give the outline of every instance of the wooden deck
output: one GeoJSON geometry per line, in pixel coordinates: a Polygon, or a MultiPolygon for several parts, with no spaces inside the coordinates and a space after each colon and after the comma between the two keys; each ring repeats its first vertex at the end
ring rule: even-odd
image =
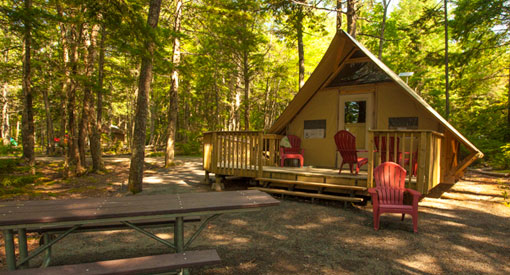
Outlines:
{"type": "Polygon", "coordinates": [[[408,172],[405,186],[418,191],[426,195],[430,190],[445,179],[446,175],[440,168],[448,164],[440,158],[444,152],[444,136],[437,132],[426,130],[369,130],[368,163],[358,175],[351,174],[346,168],[340,175],[337,169],[318,168],[309,166],[301,167],[280,167],[279,142],[283,136],[250,131],[232,132],[209,132],[204,134],[204,163],[205,177],[209,180],[209,173],[215,173],[216,182],[212,185],[214,189],[221,190],[223,177],[232,176],[250,178],[259,182],[259,189],[266,192],[299,196],[309,196],[304,192],[316,192],[311,198],[320,198],[353,201],[352,196],[362,197],[368,195],[367,189],[374,186],[372,170],[384,160],[399,162],[408,172]],[[374,141],[383,139],[393,141],[390,148],[390,141],[382,148],[378,148],[374,141]],[[333,198],[329,195],[339,193],[338,197],[333,198]]]}

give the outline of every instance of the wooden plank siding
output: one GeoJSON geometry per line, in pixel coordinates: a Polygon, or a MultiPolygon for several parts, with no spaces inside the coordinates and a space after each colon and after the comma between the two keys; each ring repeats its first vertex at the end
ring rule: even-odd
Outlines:
{"type": "MultiPolygon", "coordinates": [[[[383,159],[393,161],[403,166],[408,172],[406,180],[406,186],[426,194],[433,188],[443,181],[448,175],[443,171],[443,167],[453,165],[453,160],[447,160],[450,164],[445,164],[445,150],[452,150],[453,145],[448,146],[443,134],[428,130],[369,130],[368,159],[368,172],[361,171],[359,175],[339,174],[337,169],[327,169],[306,167],[300,168],[280,167],[279,143],[282,136],[253,131],[223,132],[208,132],[204,134],[204,157],[203,166],[206,173],[214,173],[219,176],[231,176],[251,178],[267,178],[354,186],[373,187],[373,169],[379,165],[383,159]],[[386,139],[385,148],[376,148],[375,139],[386,139]]],[[[379,142],[379,146],[383,146],[383,142],[379,142]]],[[[456,165],[457,168],[462,165],[456,165]]]]}

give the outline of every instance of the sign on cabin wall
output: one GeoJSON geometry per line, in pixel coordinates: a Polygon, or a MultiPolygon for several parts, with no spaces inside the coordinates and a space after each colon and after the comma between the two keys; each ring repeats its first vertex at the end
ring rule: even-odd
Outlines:
{"type": "Polygon", "coordinates": [[[418,117],[390,117],[389,120],[389,129],[418,129],[418,117]]]}
{"type": "Polygon", "coordinates": [[[326,132],[326,120],[305,120],[304,123],[304,139],[310,139],[325,138],[326,132]]]}

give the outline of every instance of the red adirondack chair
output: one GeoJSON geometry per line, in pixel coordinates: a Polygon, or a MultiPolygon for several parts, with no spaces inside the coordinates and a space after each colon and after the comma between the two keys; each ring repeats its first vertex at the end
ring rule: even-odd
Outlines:
{"type": "Polygon", "coordinates": [[[357,152],[366,152],[368,151],[356,150],[356,139],[354,135],[349,132],[345,130],[340,130],[342,131],[337,132],[334,137],[337,149],[340,153],[342,157],[342,163],[339,172],[340,174],[345,163],[349,164],[351,175],[353,172],[353,165],[356,164],[356,174],[358,174],[360,167],[368,163],[368,158],[357,157],[357,152]]]}
{"type": "Polygon", "coordinates": [[[421,193],[412,189],[405,188],[405,184],[406,170],[399,165],[393,162],[385,162],[374,169],[374,178],[376,185],[375,189],[370,187],[368,191],[372,197],[374,229],[378,231],[379,227],[380,215],[383,213],[402,213],[402,220],[404,220],[405,214],[410,214],[412,217],[414,232],[417,232],[418,218],[418,203],[421,193]],[[412,195],[413,199],[412,205],[403,205],[404,192],[408,192],[412,195]]]}
{"type": "Polygon", "coordinates": [[[303,155],[305,150],[300,148],[301,141],[299,137],[292,135],[288,135],[287,137],[292,147],[290,148],[280,147],[280,155],[281,167],[285,166],[284,165],[284,160],[287,159],[299,159],[300,163],[300,167],[303,167],[304,160],[303,155]]]}

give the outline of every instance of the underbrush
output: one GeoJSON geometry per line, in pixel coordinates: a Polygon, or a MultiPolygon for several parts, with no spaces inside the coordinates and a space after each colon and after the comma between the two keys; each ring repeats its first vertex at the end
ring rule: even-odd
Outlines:
{"type": "Polygon", "coordinates": [[[18,146],[8,145],[2,145],[0,142],[0,156],[19,156],[22,152],[22,148],[18,146]]]}
{"type": "Polygon", "coordinates": [[[37,192],[35,192],[34,188],[43,181],[47,179],[37,172],[35,175],[30,174],[30,167],[24,166],[21,164],[21,160],[17,159],[0,159],[0,198],[4,199],[20,195],[27,195],[31,197],[37,196],[37,192]]]}

